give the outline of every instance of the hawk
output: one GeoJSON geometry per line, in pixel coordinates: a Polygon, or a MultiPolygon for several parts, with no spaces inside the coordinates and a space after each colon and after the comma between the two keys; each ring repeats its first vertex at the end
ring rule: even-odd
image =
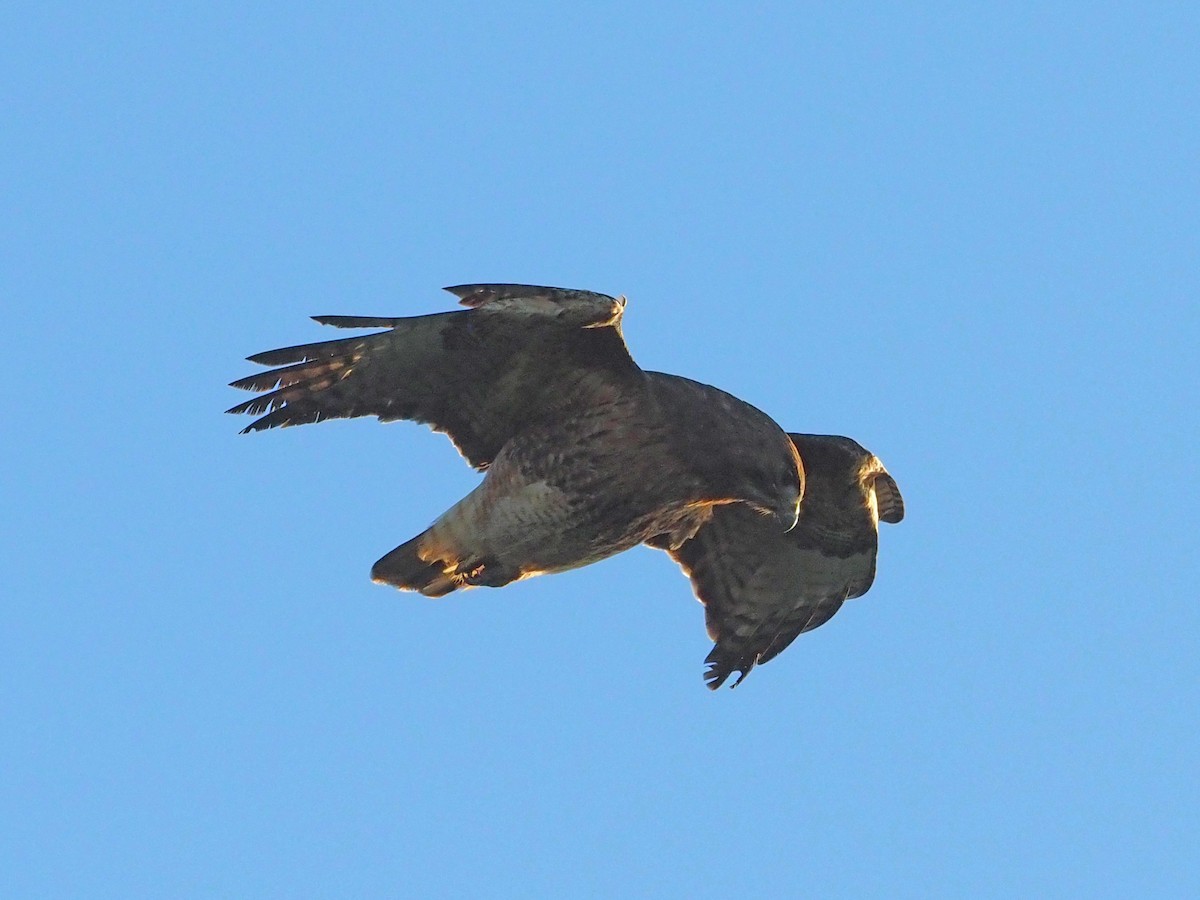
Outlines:
{"type": "MultiPolygon", "coordinates": [[[[707,610],[709,630],[717,644],[709,658],[709,687],[717,688],[734,669],[743,673],[781,651],[797,634],[826,620],[845,598],[865,591],[861,554],[844,550],[863,543],[857,511],[880,493],[880,475],[854,499],[822,457],[817,463],[820,502],[805,503],[804,436],[788,435],[766,414],[726,392],[679,376],[642,370],[630,357],[620,329],[626,300],[588,291],[511,284],[478,284],[449,287],[468,309],[413,317],[318,316],[316,322],[341,328],[383,328],[371,334],[268,351],[248,358],[273,369],[231,383],[261,394],[228,411],[260,415],[242,433],[337,418],[374,416],[383,421],[414,420],[447,434],[470,465],[486,473],[480,484],[420,534],[380,558],[371,569],[373,581],[435,597],[472,586],[500,586],[531,576],[582,567],[645,542],[671,553],[687,571],[707,610]],[[843,594],[821,619],[813,604],[827,610],[840,577],[843,594]],[[848,563],[828,565],[826,551],[848,563]],[[836,537],[843,529],[852,535],[848,545],[836,537]]],[[[868,553],[873,574],[875,533],[872,521],[868,553]]]]}

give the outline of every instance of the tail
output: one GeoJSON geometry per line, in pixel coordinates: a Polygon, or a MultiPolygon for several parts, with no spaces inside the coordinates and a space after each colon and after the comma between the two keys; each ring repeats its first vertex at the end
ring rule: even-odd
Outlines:
{"type": "Polygon", "coordinates": [[[376,562],[372,568],[371,577],[375,583],[391,585],[402,590],[414,590],[430,597],[441,597],[460,587],[460,581],[446,572],[445,563],[440,561],[428,562],[419,556],[420,545],[429,532],[425,532],[391,551],[376,562]]]}

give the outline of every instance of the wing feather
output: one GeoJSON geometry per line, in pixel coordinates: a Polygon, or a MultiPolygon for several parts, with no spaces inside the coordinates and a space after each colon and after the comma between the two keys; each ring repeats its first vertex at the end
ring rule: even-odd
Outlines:
{"type": "Polygon", "coordinates": [[[874,487],[877,501],[880,520],[890,524],[900,523],[904,517],[904,502],[896,482],[888,472],[884,471],[877,475],[874,480],[874,487]]]}
{"type": "Polygon", "coordinates": [[[715,645],[707,657],[706,683],[712,690],[721,686],[736,671],[735,688],[756,665],[773,659],[801,634],[819,627],[833,617],[847,599],[864,594],[874,580],[878,540],[877,528],[866,492],[875,486],[883,521],[898,521],[904,512],[898,489],[877,459],[851,439],[833,436],[791,434],[805,466],[806,486],[797,528],[784,534],[744,505],[719,506],[692,539],[673,549],[664,536],[647,543],[667,551],[681,566],[705,608],[708,632],[715,645]]]}
{"type": "MultiPolygon", "coordinates": [[[[746,506],[733,505],[716,508],[711,521],[700,529],[694,538],[670,553],[688,575],[698,598],[705,606],[707,630],[715,645],[705,661],[709,667],[704,677],[712,690],[720,687],[735,671],[740,673],[734,687],[756,666],[778,655],[800,634],[827,622],[847,598],[843,578],[828,573],[829,561],[816,550],[798,545],[794,533],[783,533],[746,506]]],[[[832,564],[839,569],[848,563],[835,557],[832,564]]]]}
{"type": "Polygon", "coordinates": [[[447,433],[472,465],[484,469],[516,431],[623,390],[643,375],[629,355],[619,329],[625,301],[591,292],[521,285],[466,285],[449,288],[471,309],[413,317],[318,316],[315,321],[340,328],[385,327],[389,330],[366,335],[281,348],[249,356],[252,362],[279,368],[236,380],[231,386],[265,393],[228,410],[260,416],[244,432],[358,416],[374,416],[382,420],[412,419],[447,433]]]}

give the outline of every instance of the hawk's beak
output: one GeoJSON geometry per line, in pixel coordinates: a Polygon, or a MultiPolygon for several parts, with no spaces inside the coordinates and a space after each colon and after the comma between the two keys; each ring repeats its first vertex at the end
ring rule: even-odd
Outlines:
{"type": "Polygon", "coordinates": [[[792,531],[798,523],[800,505],[798,500],[794,507],[787,513],[780,517],[786,526],[785,533],[792,531]]]}
{"type": "Polygon", "coordinates": [[[781,523],[784,527],[785,533],[792,531],[796,526],[798,522],[800,506],[800,497],[796,497],[784,505],[781,505],[774,510],[773,514],[781,523]]]}
{"type": "Polygon", "coordinates": [[[749,506],[764,518],[769,517],[774,519],[782,525],[785,533],[794,529],[798,522],[801,498],[797,495],[786,499],[781,498],[768,503],[757,503],[753,501],[748,501],[749,506]]]}

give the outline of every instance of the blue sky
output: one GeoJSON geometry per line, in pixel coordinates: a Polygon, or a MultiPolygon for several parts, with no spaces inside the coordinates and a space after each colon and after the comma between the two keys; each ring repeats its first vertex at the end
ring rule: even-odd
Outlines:
{"type": "Polygon", "coordinates": [[[0,14],[0,287],[7,328],[0,629],[0,892],[7,896],[1016,896],[1177,896],[1196,890],[1198,812],[1196,479],[1200,125],[1200,16],[1193,4],[560,4],[116,5],[7,4],[0,14]],[[227,381],[252,371],[245,354],[327,336],[308,314],[412,315],[452,308],[441,285],[490,280],[558,284],[629,295],[625,335],[641,364],[716,384],[762,407],[790,430],[851,434],[882,457],[906,495],[908,519],[884,530],[876,587],[730,692],[703,689],[704,619],[685,579],[664,555],[640,548],[584,570],[434,602],[371,585],[369,564],[424,527],[477,481],[445,440],[414,425],[351,421],[238,437],[227,381]]]}

